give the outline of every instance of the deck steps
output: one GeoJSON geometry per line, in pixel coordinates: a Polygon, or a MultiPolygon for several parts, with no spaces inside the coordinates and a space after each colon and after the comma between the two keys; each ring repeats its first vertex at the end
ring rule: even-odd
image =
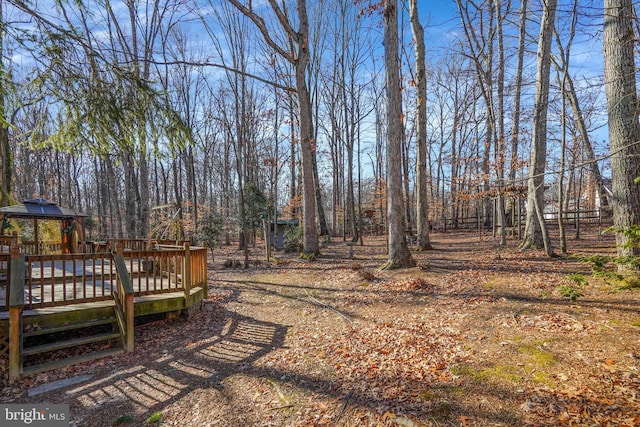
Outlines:
{"type": "MultiPolygon", "coordinates": [[[[116,305],[114,300],[105,300],[79,303],[69,305],[27,309],[22,311],[21,324],[19,365],[15,368],[20,378],[81,363],[122,354],[125,350],[126,339],[121,336],[120,325],[116,319],[116,305]]],[[[135,326],[178,313],[190,314],[193,308],[198,308],[206,293],[204,288],[192,288],[186,297],[184,291],[159,294],[139,295],[134,298],[134,306],[135,326]]],[[[0,311],[0,355],[9,351],[9,313],[0,311]],[[2,337],[7,337],[6,342],[1,341],[2,337]]]]}
{"type": "Polygon", "coordinates": [[[23,355],[28,356],[65,349],[88,344],[104,341],[108,341],[120,338],[120,333],[116,332],[117,333],[104,333],[78,338],[62,341],[56,341],[51,343],[23,348],[23,355]]]}
{"type": "Polygon", "coordinates": [[[27,322],[22,335],[23,341],[22,351],[23,363],[22,375],[29,375],[117,354],[124,351],[123,345],[114,310],[110,310],[108,315],[104,312],[93,313],[85,309],[82,316],[67,318],[63,320],[58,316],[57,322],[48,322],[44,317],[40,316],[37,322],[27,322]],[[54,326],[42,327],[40,325],[50,325],[54,326]],[[70,353],[76,355],[70,357],[70,353]]]}
{"type": "Polygon", "coordinates": [[[33,375],[39,373],[64,367],[99,359],[103,358],[110,357],[124,353],[124,349],[120,348],[109,348],[109,349],[87,353],[75,357],[59,359],[49,362],[41,364],[28,366],[24,366],[22,373],[23,376],[33,375]]]}
{"type": "Polygon", "coordinates": [[[69,324],[60,325],[55,327],[51,327],[26,330],[23,333],[23,337],[29,337],[52,333],[62,332],[70,330],[71,326],[75,329],[86,328],[108,324],[115,324],[115,317],[111,317],[107,318],[76,323],[70,326],[69,324]]]}

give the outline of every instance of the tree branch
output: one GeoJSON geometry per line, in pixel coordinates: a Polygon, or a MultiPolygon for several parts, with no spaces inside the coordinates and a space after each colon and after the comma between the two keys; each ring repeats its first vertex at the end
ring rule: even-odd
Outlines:
{"type": "MultiPolygon", "coordinates": [[[[226,0],[229,2],[244,15],[250,19],[256,25],[263,36],[268,46],[269,46],[285,59],[292,64],[295,64],[295,59],[292,54],[283,49],[271,38],[263,18],[258,15],[251,9],[246,7],[237,0],[226,0]]],[[[284,30],[288,30],[286,26],[284,30]]]]}
{"type": "Polygon", "coordinates": [[[276,14],[283,28],[290,38],[297,40],[298,38],[298,34],[291,26],[286,16],[277,4],[275,0],[269,0],[269,3],[276,14]]]}
{"type": "Polygon", "coordinates": [[[289,92],[295,92],[295,88],[277,83],[256,75],[239,70],[235,68],[220,64],[208,62],[202,62],[181,60],[167,61],[160,61],[151,59],[146,61],[149,63],[155,65],[183,65],[199,67],[209,67],[218,68],[251,78],[276,88],[289,92]]]}

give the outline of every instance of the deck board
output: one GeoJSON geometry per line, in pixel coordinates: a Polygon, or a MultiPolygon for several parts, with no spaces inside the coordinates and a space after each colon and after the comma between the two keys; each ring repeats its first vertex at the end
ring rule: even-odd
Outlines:
{"type": "MultiPolygon", "coordinates": [[[[66,305],[62,306],[55,306],[32,309],[27,309],[23,311],[23,317],[35,316],[60,313],[83,310],[88,310],[107,307],[116,305],[113,300],[107,300],[103,301],[87,302],[66,305]]],[[[184,291],[170,292],[157,294],[153,294],[138,296],[134,297],[134,305],[173,299],[184,298],[184,291]]],[[[0,321],[8,320],[9,316],[8,311],[0,311],[0,321]]],[[[193,295],[200,291],[200,288],[192,288],[190,294],[193,295]]]]}

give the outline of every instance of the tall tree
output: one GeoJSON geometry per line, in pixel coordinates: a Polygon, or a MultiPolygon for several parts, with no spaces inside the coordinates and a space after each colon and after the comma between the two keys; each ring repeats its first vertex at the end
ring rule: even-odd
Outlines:
{"type": "Polygon", "coordinates": [[[497,222],[500,226],[500,245],[506,245],[506,221],[503,188],[504,190],[504,167],[505,141],[504,98],[505,76],[505,53],[503,29],[503,23],[505,19],[506,12],[502,11],[502,4],[500,0],[494,0],[494,4],[497,12],[496,27],[496,34],[498,46],[498,57],[496,85],[497,87],[496,113],[494,129],[495,134],[494,137],[495,149],[494,154],[497,183],[497,208],[494,213],[497,218],[497,222]]]}
{"type": "Polygon", "coordinates": [[[616,230],[616,239],[619,256],[640,255],[640,246],[631,244],[630,235],[624,231],[640,223],[640,186],[633,181],[640,176],[640,125],[638,121],[638,101],[636,85],[636,67],[634,55],[635,42],[634,21],[636,16],[632,0],[604,0],[604,32],[603,37],[605,86],[607,101],[611,158],[614,226],[616,230]]]}
{"type": "Polygon", "coordinates": [[[6,114],[6,92],[8,84],[7,78],[8,74],[5,69],[4,54],[4,25],[4,0],[0,0],[0,206],[5,206],[9,205],[10,200],[12,173],[12,167],[11,154],[9,142],[8,120],[6,114]]]}
{"type": "Polygon", "coordinates": [[[319,242],[317,233],[315,184],[313,174],[313,152],[316,148],[314,127],[312,117],[312,106],[310,94],[306,79],[310,56],[309,37],[309,23],[306,0],[296,0],[296,21],[299,27],[295,29],[291,19],[286,15],[286,9],[281,8],[276,0],[267,0],[275,14],[278,22],[287,36],[291,45],[284,48],[278,44],[269,31],[263,18],[253,10],[251,0],[245,5],[238,0],[227,0],[232,4],[242,13],[254,22],[268,46],[293,66],[294,70],[296,91],[298,104],[300,145],[302,168],[303,202],[303,252],[312,255],[319,253],[319,242]]]}
{"type": "Polygon", "coordinates": [[[558,53],[557,57],[552,58],[554,64],[562,74],[562,93],[571,108],[576,125],[584,151],[589,162],[593,181],[595,182],[596,190],[601,202],[602,207],[608,207],[608,200],[604,188],[602,175],[595,154],[592,142],[590,138],[586,120],[569,68],[569,62],[571,55],[571,47],[576,34],[576,28],[578,17],[578,0],[573,1],[568,32],[564,46],[556,28],[555,36],[558,53]]]}
{"type": "MultiPolygon", "coordinates": [[[[309,84],[312,89],[311,96],[314,117],[318,117],[321,101],[319,94],[319,82],[322,66],[323,48],[325,44],[327,35],[325,33],[327,22],[325,7],[324,5],[318,5],[315,10],[312,33],[312,51],[310,55],[309,78],[309,84]]],[[[316,205],[318,217],[318,223],[320,235],[327,239],[330,237],[324,206],[323,199],[322,183],[319,177],[318,167],[317,150],[312,150],[313,177],[315,185],[316,205]]],[[[318,126],[315,126],[313,140],[318,141],[318,126]]]]}
{"type": "Polygon", "coordinates": [[[424,30],[419,20],[417,0],[410,0],[410,20],[414,40],[415,60],[416,112],[416,149],[417,153],[416,158],[416,212],[417,244],[418,250],[425,250],[432,249],[429,237],[429,233],[427,177],[427,136],[426,132],[427,122],[427,95],[424,30]]]}
{"type": "Polygon", "coordinates": [[[544,246],[545,251],[550,257],[553,253],[550,240],[544,218],[544,182],[546,162],[547,134],[547,118],[550,80],[551,48],[557,0],[545,0],[539,34],[537,57],[536,91],[534,102],[532,143],[529,168],[527,212],[524,239],[519,248],[524,249],[544,246]]]}
{"type": "Polygon", "coordinates": [[[388,269],[401,268],[415,266],[415,261],[408,248],[405,232],[406,223],[404,213],[404,203],[402,183],[402,164],[399,160],[402,155],[403,120],[398,51],[398,19],[397,0],[386,0],[384,8],[384,40],[385,56],[387,133],[386,149],[387,177],[387,213],[388,235],[388,260],[384,267],[388,269]]]}
{"type": "Polygon", "coordinates": [[[514,185],[519,162],[518,151],[520,132],[521,101],[522,87],[522,80],[525,49],[526,30],[527,18],[527,0],[522,0],[520,7],[519,35],[518,42],[517,59],[514,84],[513,113],[511,132],[511,152],[509,172],[509,183],[514,185]]]}

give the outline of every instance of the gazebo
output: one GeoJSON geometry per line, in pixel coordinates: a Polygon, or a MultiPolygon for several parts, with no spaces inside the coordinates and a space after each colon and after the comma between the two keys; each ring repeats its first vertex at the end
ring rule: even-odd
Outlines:
{"type": "Polygon", "coordinates": [[[56,220],[60,221],[61,227],[61,240],[59,244],[61,253],[77,253],[79,249],[85,247],[84,220],[88,215],[72,209],[61,207],[54,203],[41,198],[25,200],[22,204],[13,205],[0,208],[0,223],[4,224],[4,219],[24,219],[33,221],[34,235],[33,249],[27,249],[28,245],[22,242],[24,249],[33,254],[41,254],[43,249],[40,243],[38,221],[41,220],[56,220]]]}

